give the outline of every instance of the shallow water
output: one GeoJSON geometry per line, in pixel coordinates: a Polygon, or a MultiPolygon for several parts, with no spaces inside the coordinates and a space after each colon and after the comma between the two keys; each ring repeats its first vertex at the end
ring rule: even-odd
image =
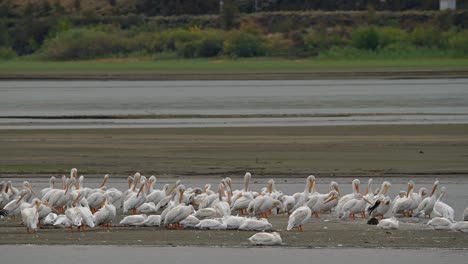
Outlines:
{"type": "Polygon", "coordinates": [[[358,113],[362,114],[391,113],[399,115],[334,117],[284,118],[258,118],[184,119],[108,120],[104,119],[84,120],[56,120],[0,119],[0,128],[47,128],[139,127],[255,126],[300,125],[401,124],[468,123],[468,115],[455,115],[468,113],[468,79],[449,79],[447,80],[363,80],[293,81],[4,81],[0,82],[0,116],[66,116],[89,115],[198,115],[283,114],[315,114],[358,113]],[[409,113],[419,113],[419,115],[405,115],[409,113]]]}
{"type": "Polygon", "coordinates": [[[98,263],[102,264],[113,263],[207,263],[221,263],[225,264],[246,262],[259,264],[274,263],[345,263],[349,264],[376,263],[382,264],[399,263],[425,264],[456,263],[465,263],[468,256],[468,251],[436,249],[422,249],[418,250],[400,249],[364,249],[360,248],[352,249],[317,249],[251,248],[169,247],[144,247],[112,246],[19,246],[9,245],[0,247],[2,263],[16,264],[31,263],[66,263],[70,264],[77,263],[98,263]]]}

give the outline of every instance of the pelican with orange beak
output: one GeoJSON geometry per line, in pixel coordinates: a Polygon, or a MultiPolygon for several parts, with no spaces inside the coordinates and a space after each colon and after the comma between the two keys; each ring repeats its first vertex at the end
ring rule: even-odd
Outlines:
{"type": "Polygon", "coordinates": [[[311,175],[307,177],[305,187],[304,192],[299,193],[295,193],[293,196],[295,200],[295,205],[293,209],[292,208],[293,211],[302,206],[306,203],[309,197],[310,193],[314,191],[315,189],[315,180],[316,182],[315,176],[311,175]]]}
{"type": "Polygon", "coordinates": [[[430,218],[431,218],[431,214],[434,208],[434,206],[437,200],[437,196],[435,194],[439,184],[439,182],[437,179],[434,183],[430,194],[429,197],[424,198],[420,204],[419,204],[417,209],[418,215],[420,215],[424,214],[425,217],[430,218]]]}
{"type": "Polygon", "coordinates": [[[109,231],[111,225],[115,219],[116,215],[116,209],[114,205],[110,203],[108,203],[108,197],[107,194],[104,198],[103,202],[100,209],[93,215],[93,219],[96,226],[100,226],[98,225],[105,226],[109,231]]]}
{"type": "Polygon", "coordinates": [[[414,188],[414,182],[409,180],[408,184],[408,188],[406,194],[403,198],[398,199],[395,203],[392,209],[393,214],[402,213],[404,216],[409,217],[410,215],[409,209],[410,211],[412,204],[411,194],[414,188]]]}
{"type": "Polygon", "coordinates": [[[138,193],[132,193],[126,201],[124,201],[123,208],[123,212],[125,213],[132,209],[132,214],[137,214],[137,208],[146,202],[146,190],[145,185],[146,183],[144,179],[141,180],[141,185],[139,190],[138,193]]]}

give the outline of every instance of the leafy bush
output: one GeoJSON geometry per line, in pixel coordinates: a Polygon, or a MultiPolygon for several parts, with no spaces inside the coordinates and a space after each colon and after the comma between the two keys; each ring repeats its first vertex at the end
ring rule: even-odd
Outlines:
{"type": "Polygon", "coordinates": [[[294,51],[293,47],[294,45],[293,41],[289,39],[285,39],[282,35],[283,34],[272,34],[268,36],[267,37],[265,47],[266,55],[269,56],[288,56],[293,55],[294,51]]]}
{"type": "Polygon", "coordinates": [[[256,35],[249,33],[235,30],[228,33],[224,41],[223,45],[223,49],[224,53],[229,55],[232,57],[248,57],[261,56],[265,54],[264,39],[262,36],[256,35]]]}
{"type": "Polygon", "coordinates": [[[55,60],[63,60],[86,59],[100,57],[113,54],[126,53],[131,51],[130,41],[123,36],[115,33],[110,33],[88,29],[78,28],[80,29],[72,29],[58,34],[56,37],[46,40],[41,51],[42,56],[46,59],[55,60]]]}
{"type": "Polygon", "coordinates": [[[378,48],[379,44],[379,37],[377,29],[375,27],[371,26],[372,27],[367,27],[359,28],[352,33],[352,46],[358,49],[375,50],[378,48]]]}
{"type": "Polygon", "coordinates": [[[8,47],[0,47],[0,60],[9,60],[14,59],[17,55],[12,48],[8,47]]]}
{"type": "Polygon", "coordinates": [[[448,44],[449,48],[456,50],[465,54],[468,54],[468,31],[463,31],[453,35],[448,38],[448,44]]]}
{"type": "Polygon", "coordinates": [[[411,43],[415,45],[415,46],[426,47],[437,47],[441,48],[445,46],[444,40],[441,33],[438,29],[429,26],[426,26],[422,27],[418,27],[413,30],[410,34],[409,36],[411,43]]]}

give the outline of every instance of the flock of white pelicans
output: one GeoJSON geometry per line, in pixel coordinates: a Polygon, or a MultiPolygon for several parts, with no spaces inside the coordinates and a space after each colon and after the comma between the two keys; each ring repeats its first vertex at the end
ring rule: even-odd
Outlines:
{"type": "MultiPolygon", "coordinates": [[[[120,221],[120,226],[160,226],[173,229],[191,228],[217,230],[230,229],[268,231],[273,229],[267,218],[272,214],[289,214],[287,231],[297,227],[299,231],[304,231],[303,226],[314,216],[329,212],[341,219],[355,219],[357,215],[363,218],[368,217],[379,227],[385,229],[398,229],[399,223],[395,216],[432,218],[427,224],[436,229],[450,229],[458,231],[468,232],[468,208],[464,211],[462,221],[455,222],[453,208],[442,201],[447,189],[443,187],[437,192],[439,182],[435,181],[430,192],[425,188],[420,188],[418,192],[412,192],[415,185],[413,181],[408,182],[408,188],[392,199],[387,195],[391,187],[390,182],[384,181],[376,191],[372,191],[372,178],[368,182],[365,193],[360,193],[360,182],[357,178],[352,181],[353,192],[345,195],[341,193],[338,183],[332,181],[327,192],[319,193],[316,189],[316,180],[313,175],[307,176],[304,191],[288,195],[277,189],[274,180],[269,180],[267,186],[256,192],[249,188],[251,173],[245,173],[243,189],[238,190],[232,189],[232,180],[228,177],[222,180],[216,192],[212,191],[209,183],[202,188],[185,188],[179,180],[171,187],[167,184],[161,189],[153,189],[157,179],[154,175],[148,178],[137,173],[133,176],[128,177],[128,189],[123,191],[106,187],[109,175],[105,175],[101,186],[94,189],[83,186],[84,176],[79,176],[75,167],[69,177],[63,176],[58,189],[56,177],[50,177],[50,186],[36,193],[29,182],[24,181],[22,190],[15,189],[10,181],[0,183],[0,217],[21,217],[22,222],[26,227],[28,232],[36,232],[37,228],[43,225],[50,225],[71,228],[76,227],[81,231],[98,226],[109,229],[117,217],[117,210],[122,210],[123,214],[129,214],[120,221]]],[[[273,245],[281,243],[281,238],[278,233],[261,232],[248,239],[255,244],[273,245]]]]}

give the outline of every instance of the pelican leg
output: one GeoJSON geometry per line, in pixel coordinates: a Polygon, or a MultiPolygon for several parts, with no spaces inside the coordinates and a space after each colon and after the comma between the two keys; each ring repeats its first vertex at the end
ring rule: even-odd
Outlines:
{"type": "Polygon", "coordinates": [[[365,212],[361,212],[361,217],[363,220],[366,216],[365,217],[365,212]]]}
{"type": "Polygon", "coordinates": [[[318,212],[314,212],[314,215],[317,217],[315,218],[319,218],[318,212]]]}
{"type": "Polygon", "coordinates": [[[301,225],[299,225],[299,232],[303,232],[304,230],[303,231],[303,226],[301,225]]]}

